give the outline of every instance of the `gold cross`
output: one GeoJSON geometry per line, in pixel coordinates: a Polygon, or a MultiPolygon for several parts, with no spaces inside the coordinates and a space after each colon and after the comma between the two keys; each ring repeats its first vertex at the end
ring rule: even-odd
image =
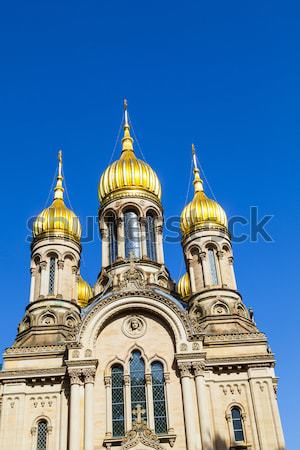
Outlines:
{"type": "Polygon", "coordinates": [[[146,410],[142,408],[140,404],[137,404],[136,407],[136,409],[133,409],[132,412],[133,415],[136,416],[136,420],[134,421],[138,424],[141,424],[142,422],[142,415],[146,413],[146,410]]]}

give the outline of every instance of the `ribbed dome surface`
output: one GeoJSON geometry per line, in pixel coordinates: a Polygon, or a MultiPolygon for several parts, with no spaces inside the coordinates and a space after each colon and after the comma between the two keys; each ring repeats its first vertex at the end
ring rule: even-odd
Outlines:
{"type": "Polygon", "coordinates": [[[129,151],[122,154],[120,159],[112,163],[104,172],[101,177],[99,185],[99,199],[101,203],[106,200],[110,200],[115,197],[122,196],[122,192],[125,193],[136,190],[140,190],[155,197],[160,201],[161,195],[161,186],[158,178],[155,172],[148,164],[141,160],[137,159],[134,153],[129,151]]]}
{"type": "Polygon", "coordinates": [[[177,286],[178,292],[182,299],[185,300],[191,295],[191,290],[190,279],[188,273],[185,273],[180,279],[177,286]]]}
{"type": "Polygon", "coordinates": [[[91,287],[88,282],[86,282],[80,275],[78,282],[78,302],[79,306],[83,308],[87,306],[89,301],[93,296],[93,292],[91,287]]]}
{"type": "Polygon", "coordinates": [[[195,230],[200,229],[209,225],[227,228],[227,219],[226,214],[222,207],[215,201],[206,197],[205,193],[202,191],[196,192],[193,199],[183,210],[181,216],[180,225],[183,235],[186,235],[195,230]]]}
{"type": "Polygon", "coordinates": [[[161,198],[161,186],[158,178],[155,172],[147,163],[137,158],[133,149],[133,140],[130,134],[130,128],[127,117],[127,110],[125,113],[124,136],[122,140],[122,151],[120,159],[109,165],[102,175],[100,179],[98,190],[99,199],[101,204],[105,203],[113,199],[133,195],[139,195],[147,197],[159,202],[161,198]]]}
{"type": "Polygon", "coordinates": [[[43,234],[52,234],[59,235],[67,237],[71,237],[79,241],[81,237],[81,226],[78,218],[73,211],[66,207],[65,202],[61,199],[55,199],[51,205],[51,206],[45,209],[39,214],[34,222],[33,227],[33,236],[37,237],[43,234]]]}
{"type": "Polygon", "coordinates": [[[64,189],[62,184],[63,180],[62,171],[62,152],[60,150],[58,156],[59,161],[57,181],[54,190],[54,198],[51,205],[43,210],[36,218],[33,225],[33,237],[35,238],[50,235],[61,236],[71,238],[80,241],[81,235],[81,226],[78,218],[73,211],[66,207],[63,197],[64,189]]]}

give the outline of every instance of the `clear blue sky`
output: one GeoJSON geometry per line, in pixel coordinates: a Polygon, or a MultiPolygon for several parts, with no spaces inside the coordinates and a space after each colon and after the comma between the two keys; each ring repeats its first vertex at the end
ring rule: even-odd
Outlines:
{"type": "MultiPolygon", "coordinates": [[[[279,402],[289,450],[299,450],[299,351],[296,347],[296,332],[299,328],[299,294],[296,288],[299,281],[299,208],[298,191],[300,75],[300,11],[298,2],[252,1],[127,1],[30,0],[17,2],[2,2],[0,20],[0,82],[1,214],[1,269],[2,313],[0,317],[0,350],[11,344],[28,300],[30,248],[26,240],[26,220],[44,207],[55,172],[57,150],[62,146],[67,185],[73,207],[82,220],[88,215],[97,215],[97,181],[110,160],[122,115],[122,98],[128,97],[130,116],[146,159],[158,173],[163,187],[163,200],[166,216],[179,214],[184,204],[189,179],[191,142],[196,142],[200,161],[217,198],[230,216],[238,214],[249,217],[249,206],[258,206],[260,215],[274,214],[268,229],[275,242],[244,243],[235,245],[235,266],[239,288],[247,305],[254,308],[257,325],[267,334],[278,361],[276,371],[280,379],[279,402]]],[[[92,284],[95,280],[100,266],[100,243],[98,239],[83,248],[82,273],[92,284]]],[[[180,244],[167,244],[166,260],[173,277],[177,278],[182,259],[180,244]]]]}

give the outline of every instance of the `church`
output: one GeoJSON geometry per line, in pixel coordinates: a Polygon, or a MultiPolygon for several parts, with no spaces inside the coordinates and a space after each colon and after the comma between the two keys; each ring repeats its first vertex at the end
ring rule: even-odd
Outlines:
{"type": "Polygon", "coordinates": [[[31,278],[29,299],[13,345],[5,350],[0,378],[0,450],[224,450],[284,450],[285,446],[276,394],[277,380],[274,370],[275,360],[265,335],[256,327],[252,311],[245,306],[237,287],[231,241],[226,213],[220,204],[206,195],[195,151],[192,147],[194,181],[193,199],[184,207],[180,217],[181,242],[186,271],[177,284],[172,280],[164,258],[163,237],[164,214],[161,199],[161,184],[155,171],[135,154],[126,102],[124,108],[124,128],[119,159],[110,164],[101,176],[98,188],[99,204],[98,219],[101,236],[102,266],[94,286],[90,286],[80,274],[81,244],[81,227],[78,216],[65,205],[62,163],[62,152],[58,153],[58,170],[52,203],[35,217],[32,232],[30,270],[31,278]]]}

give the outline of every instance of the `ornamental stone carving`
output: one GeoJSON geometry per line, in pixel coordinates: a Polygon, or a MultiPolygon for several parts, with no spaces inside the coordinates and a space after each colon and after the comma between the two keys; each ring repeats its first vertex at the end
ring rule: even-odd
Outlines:
{"type": "Polygon", "coordinates": [[[70,384],[81,384],[81,370],[79,369],[69,369],[70,384]]]}
{"type": "Polygon", "coordinates": [[[179,362],[178,364],[178,368],[180,372],[180,377],[190,377],[191,375],[191,369],[192,365],[191,362],[179,362]]]}
{"type": "Polygon", "coordinates": [[[94,368],[85,368],[87,369],[83,369],[82,373],[84,377],[84,382],[87,383],[94,383],[95,379],[96,369],[94,368]]]}
{"type": "Polygon", "coordinates": [[[136,263],[132,260],[130,260],[130,268],[124,273],[122,281],[120,283],[120,288],[123,289],[129,289],[133,288],[138,289],[145,288],[146,284],[144,273],[140,270],[136,268],[136,263]]]}
{"type": "Polygon", "coordinates": [[[133,338],[138,338],[144,335],[146,331],[146,323],[145,321],[142,317],[135,315],[128,317],[123,321],[122,330],[124,334],[128,337],[133,338]]]}
{"type": "Polygon", "coordinates": [[[192,366],[194,370],[194,374],[196,377],[199,376],[203,376],[204,374],[205,366],[203,362],[194,362],[193,361],[192,366]]]}

